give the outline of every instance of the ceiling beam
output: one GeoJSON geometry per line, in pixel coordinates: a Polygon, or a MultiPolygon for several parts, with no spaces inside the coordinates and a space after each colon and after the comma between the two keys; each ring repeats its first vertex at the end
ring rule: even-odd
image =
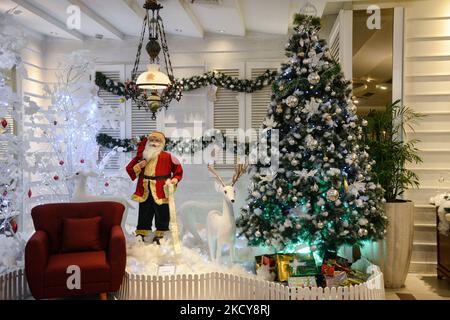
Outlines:
{"type": "Polygon", "coordinates": [[[234,0],[237,13],[239,17],[239,20],[241,24],[243,31],[242,37],[246,35],[246,24],[244,15],[243,10],[241,5],[240,0],[234,0]]]}
{"type": "Polygon", "coordinates": [[[100,16],[94,11],[84,4],[82,1],[78,0],[68,0],[69,2],[70,3],[79,7],[81,12],[83,13],[89,17],[97,23],[115,36],[118,40],[122,40],[125,38],[125,34],[120,31],[109,22],[100,16]]]}
{"type": "Polygon", "coordinates": [[[203,38],[204,36],[205,31],[204,31],[203,27],[195,15],[192,9],[189,4],[185,1],[181,0],[178,0],[179,3],[181,7],[182,7],[193,24],[199,35],[203,38]]]}
{"type": "Polygon", "coordinates": [[[122,0],[126,5],[132,11],[142,20],[143,20],[146,14],[145,9],[141,6],[138,4],[136,0],[122,0]]]}
{"type": "Polygon", "coordinates": [[[85,40],[85,36],[81,33],[75,30],[71,30],[67,28],[66,24],[55,18],[26,0],[11,0],[20,6],[46,21],[61,30],[69,34],[78,40],[83,41],[85,40]]]}

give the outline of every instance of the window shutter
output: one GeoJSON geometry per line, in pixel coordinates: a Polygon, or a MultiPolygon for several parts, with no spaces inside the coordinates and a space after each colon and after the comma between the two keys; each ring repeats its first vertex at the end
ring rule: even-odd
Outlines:
{"type": "MultiPolygon", "coordinates": [[[[14,129],[15,125],[15,121],[13,119],[11,115],[12,109],[12,107],[8,106],[7,109],[7,114],[3,118],[7,121],[8,125],[6,129],[2,129],[4,128],[2,126],[0,129],[2,132],[2,134],[13,134],[15,133],[14,129]],[[5,130],[4,132],[2,131],[5,130]]],[[[6,141],[1,140],[0,143],[0,161],[4,161],[7,159],[8,151],[8,142],[6,141]]]]}
{"type": "MultiPolygon", "coordinates": [[[[103,103],[99,104],[99,108],[103,108],[103,106],[110,106],[115,110],[121,107],[120,97],[106,90],[100,89],[98,95],[103,101],[103,103]]],[[[121,136],[120,121],[115,119],[116,123],[116,128],[107,128],[103,127],[100,131],[100,133],[108,134],[110,136],[116,139],[120,139],[123,137],[121,136]]],[[[120,159],[120,155],[116,153],[105,166],[105,170],[117,170],[121,168],[120,159]]],[[[114,81],[122,81],[120,71],[101,71],[104,75],[114,81]]],[[[99,160],[103,159],[106,154],[111,151],[111,148],[101,147],[99,149],[99,160]]]]}
{"type": "MultiPolygon", "coordinates": [[[[152,131],[157,129],[157,121],[152,119],[152,113],[148,111],[144,108],[139,108],[132,100],[131,105],[131,134],[132,138],[139,137],[144,135],[148,135],[152,131]]],[[[144,69],[138,68],[138,74],[147,71],[144,69]]],[[[158,113],[157,116],[162,116],[161,113],[158,113]]]]}
{"type": "MultiPolygon", "coordinates": [[[[226,130],[239,129],[239,108],[238,93],[224,88],[218,87],[216,94],[216,101],[214,102],[213,123],[214,128],[221,131],[225,139],[226,130]]],[[[223,164],[216,164],[215,168],[228,168],[233,165],[236,161],[234,153],[221,151],[219,153],[219,157],[223,158],[223,164]]],[[[218,69],[218,71],[232,77],[239,77],[239,69],[218,69]]],[[[235,139],[236,135],[227,137],[227,139],[235,139]]]]}
{"type": "Polygon", "coordinates": [[[335,61],[339,63],[340,59],[339,60],[340,55],[339,50],[340,45],[339,40],[339,33],[337,33],[337,35],[330,44],[330,52],[335,61]]]}
{"type": "Polygon", "coordinates": [[[341,44],[340,37],[341,32],[340,27],[341,29],[340,21],[340,17],[338,17],[335,22],[330,33],[328,41],[327,41],[329,46],[331,55],[335,61],[339,63],[340,61],[340,48],[341,44]]]}
{"type": "MultiPolygon", "coordinates": [[[[3,127],[0,127],[1,134],[15,134],[15,122],[11,114],[12,114],[13,109],[11,105],[8,105],[6,109],[6,113],[3,118],[7,121],[8,124],[5,130],[3,127]]],[[[0,143],[0,162],[2,161],[6,161],[8,153],[8,142],[6,141],[1,140],[0,143]]],[[[8,75],[9,80],[7,80],[7,85],[10,85],[13,89],[15,92],[14,78],[15,80],[15,69],[10,70],[12,71],[7,72],[7,77],[8,75]]],[[[1,118],[0,121],[2,120],[1,118]]]]}
{"type": "MultiPolygon", "coordinates": [[[[256,91],[251,94],[251,123],[250,125],[252,129],[260,129],[265,118],[266,118],[268,107],[271,101],[272,89],[270,85],[269,85],[260,90],[256,91]]],[[[253,80],[262,75],[268,68],[252,68],[251,71],[251,79],[253,80]]],[[[268,70],[276,71],[275,67],[268,70]]]]}

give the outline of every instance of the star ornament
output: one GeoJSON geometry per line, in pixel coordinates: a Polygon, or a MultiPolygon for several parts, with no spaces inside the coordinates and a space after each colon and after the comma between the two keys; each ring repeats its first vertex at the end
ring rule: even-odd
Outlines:
{"type": "Polygon", "coordinates": [[[319,109],[320,103],[318,103],[315,99],[311,99],[311,101],[306,102],[305,106],[302,111],[302,112],[307,114],[307,120],[309,120],[312,115],[317,114],[319,109]]]}
{"type": "Polygon", "coordinates": [[[276,128],[278,124],[276,121],[275,122],[273,116],[269,117],[271,118],[266,118],[264,122],[262,123],[267,127],[265,128],[271,129],[276,128]]]}
{"type": "Polygon", "coordinates": [[[302,266],[306,266],[306,262],[300,262],[296,259],[298,258],[294,258],[293,262],[292,262],[289,264],[292,269],[293,269],[295,273],[296,272],[298,267],[302,266]]]}

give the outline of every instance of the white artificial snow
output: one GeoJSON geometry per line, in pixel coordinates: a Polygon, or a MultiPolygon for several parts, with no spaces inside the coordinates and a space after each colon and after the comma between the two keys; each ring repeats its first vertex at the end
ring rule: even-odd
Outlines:
{"type": "Polygon", "coordinates": [[[448,235],[448,233],[450,229],[450,223],[447,219],[448,214],[447,213],[445,209],[446,209],[450,208],[450,201],[445,201],[440,203],[438,210],[438,214],[439,218],[438,228],[439,232],[443,235],[448,235]]]}
{"type": "Polygon", "coordinates": [[[254,274],[254,254],[250,247],[242,247],[238,244],[236,245],[237,261],[232,264],[226,254],[221,265],[210,260],[204,244],[195,243],[190,239],[184,243],[180,256],[176,257],[172,246],[172,242],[169,235],[161,241],[161,245],[152,244],[150,241],[141,242],[139,237],[137,238],[132,235],[127,235],[127,271],[133,274],[149,275],[154,276],[158,275],[158,267],[161,265],[176,265],[176,275],[191,274],[202,274],[215,272],[228,273],[241,276],[257,278],[265,278],[264,274],[260,276],[254,274]],[[193,247],[186,246],[191,244],[193,247]]]}
{"type": "Polygon", "coordinates": [[[25,242],[22,238],[20,234],[17,234],[13,237],[8,237],[3,234],[0,234],[0,275],[10,270],[23,267],[24,265],[24,254],[25,242]]]}
{"type": "Polygon", "coordinates": [[[449,197],[450,195],[449,193],[440,193],[442,194],[438,194],[430,198],[429,203],[435,205],[437,207],[439,207],[443,202],[447,201],[446,198],[447,197],[449,197]]]}

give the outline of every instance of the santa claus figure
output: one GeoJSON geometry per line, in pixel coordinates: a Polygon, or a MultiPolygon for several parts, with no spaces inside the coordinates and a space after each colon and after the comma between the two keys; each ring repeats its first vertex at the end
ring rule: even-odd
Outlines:
{"type": "Polygon", "coordinates": [[[133,181],[138,178],[136,190],[132,197],[133,200],[139,203],[139,213],[138,222],[136,230],[136,236],[140,236],[144,240],[150,233],[152,229],[153,218],[155,218],[155,224],[156,230],[155,235],[152,241],[159,244],[159,240],[163,238],[165,232],[169,230],[170,211],[169,211],[168,200],[164,191],[164,185],[171,182],[175,187],[181,181],[183,173],[182,167],[180,163],[174,156],[167,152],[163,151],[165,145],[166,139],[163,133],[155,131],[141,141],[138,147],[137,154],[126,167],[127,172],[133,181]]]}

